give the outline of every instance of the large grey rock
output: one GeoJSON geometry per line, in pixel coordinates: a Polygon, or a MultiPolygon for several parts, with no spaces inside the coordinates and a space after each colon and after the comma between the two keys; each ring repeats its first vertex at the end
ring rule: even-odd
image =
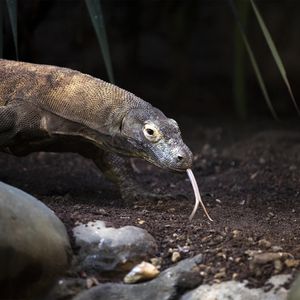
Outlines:
{"type": "Polygon", "coordinates": [[[80,292],[85,289],[86,289],[87,285],[86,279],[78,278],[69,278],[65,277],[67,278],[61,278],[56,284],[49,292],[46,296],[43,296],[42,300],[71,300],[80,292]]]}
{"type": "Polygon", "coordinates": [[[202,256],[201,254],[189,259],[187,259],[180,262],[175,266],[164,271],[156,278],[151,281],[143,283],[130,285],[128,284],[116,284],[110,283],[102,284],[89,290],[83,292],[73,299],[76,300],[130,300],[134,299],[143,300],[165,300],[178,299],[178,296],[186,291],[194,288],[200,284],[202,279],[197,265],[202,262],[202,256]]]}
{"type": "Polygon", "coordinates": [[[89,274],[113,271],[127,271],[131,270],[133,266],[155,255],[157,251],[157,244],[155,240],[146,230],[133,226],[126,226],[118,229],[110,227],[105,227],[104,222],[98,221],[82,224],[74,228],[73,231],[76,245],[80,247],[79,254],[80,268],[89,274]]]}
{"type": "Polygon", "coordinates": [[[273,287],[266,293],[263,288],[248,288],[245,283],[235,281],[231,281],[223,282],[219,284],[207,285],[201,285],[196,289],[187,293],[180,298],[180,300],[246,300],[256,300],[260,299],[265,300],[286,300],[288,292],[282,285],[288,281],[290,277],[289,275],[278,275],[271,278],[268,282],[273,287]]]}
{"type": "Polygon", "coordinates": [[[55,280],[56,276],[64,272],[69,263],[71,250],[68,237],[64,226],[61,221],[57,218],[54,212],[37,199],[20,190],[0,182],[0,298],[10,298],[19,297],[32,299],[46,288],[55,280]]]}

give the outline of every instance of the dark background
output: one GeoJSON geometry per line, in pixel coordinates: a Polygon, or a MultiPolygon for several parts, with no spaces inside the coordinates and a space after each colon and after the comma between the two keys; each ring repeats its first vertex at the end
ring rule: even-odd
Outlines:
{"type": "MultiPolygon", "coordinates": [[[[169,116],[217,117],[236,118],[233,95],[234,43],[236,23],[227,1],[223,0],[148,1],[144,0],[101,0],[116,84],[134,93],[163,110],[169,116]]],[[[23,0],[18,3],[19,60],[68,67],[108,80],[99,45],[84,1],[48,0],[23,0]]],[[[262,0],[256,2],[273,37],[286,68],[296,99],[300,96],[299,82],[300,58],[300,1],[293,0],[275,1],[262,0]]],[[[250,6],[247,28],[247,32],[269,91],[273,103],[281,118],[295,117],[296,113],[250,6]]],[[[246,55],[247,112],[249,117],[265,116],[269,118],[270,114],[257,83],[247,56],[246,55]]],[[[4,58],[15,59],[14,45],[7,12],[4,6],[5,21],[4,32],[4,58]]]]}

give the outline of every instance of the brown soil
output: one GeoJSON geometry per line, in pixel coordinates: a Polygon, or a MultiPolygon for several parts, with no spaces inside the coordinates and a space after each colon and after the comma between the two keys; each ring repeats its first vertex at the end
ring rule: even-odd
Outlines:
{"type": "Polygon", "coordinates": [[[261,286],[272,274],[293,273],[300,269],[297,265],[300,256],[300,140],[299,125],[289,125],[260,122],[246,124],[218,122],[218,125],[201,125],[191,120],[183,120],[187,128],[192,128],[193,132],[189,134],[185,131],[187,144],[191,146],[195,156],[195,160],[193,170],[198,182],[202,197],[214,221],[209,222],[200,208],[193,220],[189,223],[188,218],[195,203],[191,185],[184,174],[170,173],[139,161],[137,165],[141,172],[137,179],[148,189],[163,193],[174,193],[174,200],[145,201],[139,200],[133,203],[123,203],[115,186],[105,180],[93,163],[74,154],[34,154],[24,158],[18,158],[4,154],[0,155],[1,168],[0,173],[1,180],[29,192],[43,201],[55,211],[70,231],[76,221],[85,222],[97,219],[103,220],[114,226],[135,225],[146,229],[155,237],[159,244],[159,256],[163,257],[163,268],[172,265],[170,251],[180,250],[183,258],[192,256],[198,253],[204,253],[204,263],[200,266],[204,282],[217,282],[234,278],[238,280],[248,279],[251,286],[261,286]],[[250,250],[260,250],[264,253],[283,252],[274,260],[268,253],[269,261],[253,263],[250,250]]]}

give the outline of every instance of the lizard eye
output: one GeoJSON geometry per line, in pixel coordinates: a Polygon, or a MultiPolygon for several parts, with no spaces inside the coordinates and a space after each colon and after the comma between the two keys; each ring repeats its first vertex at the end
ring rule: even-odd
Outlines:
{"type": "Polygon", "coordinates": [[[154,143],[160,140],[161,138],[161,134],[154,124],[150,123],[146,123],[143,128],[143,131],[145,138],[154,143]]]}
{"type": "Polygon", "coordinates": [[[146,129],[145,129],[148,135],[153,136],[154,134],[154,130],[149,128],[148,128],[146,129]]]}

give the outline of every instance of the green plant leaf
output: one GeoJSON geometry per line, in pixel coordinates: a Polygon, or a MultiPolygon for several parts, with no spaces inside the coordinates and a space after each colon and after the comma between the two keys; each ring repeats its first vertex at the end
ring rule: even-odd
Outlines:
{"type": "Polygon", "coordinates": [[[18,50],[18,40],[17,21],[17,0],[6,0],[9,16],[9,18],[12,30],[14,43],[15,46],[16,58],[19,59],[18,50]]]}
{"type": "Polygon", "coordinates": [[[93,26],[95,30],[96,34],[102,53],[105,65],[108,75],[109,79],[111,83],[114,83],[114,79],[112,65],[109,50],[105,27],[100,0],[85,0],[89,13],[93,26]]]}
{"type": "Polygon", "coordinates": [[[248,41],[243,24],[242,23],[237,12],[237,10],[233,0],[228,0],[231,8],[234,15],[242,38],[244,43],[250,60],[253,68],[256,75],[256,77],[262,92],[268,106],[273,116],[278,121],[278,117],[270,99],[266,86],[263,79],[259,68],[255,57],[252,49],[248,41]]]}
{"type": "Polygon", "coordinates": [[[269,31],[266,26],[264,21],[254,1],[255,0],[250,0],[252,7],[264,36],[267,43],[281,75],[290,95],[290,96],[299,116],[300,116],[300,111],[296,101],[289,82],[284,65],[273,40],[269,31]]]}
{"type": "Polygon", "coordinates": [[[0,1],[0,58],[3,58],[3,4],[1,0],[0,1]]]}

